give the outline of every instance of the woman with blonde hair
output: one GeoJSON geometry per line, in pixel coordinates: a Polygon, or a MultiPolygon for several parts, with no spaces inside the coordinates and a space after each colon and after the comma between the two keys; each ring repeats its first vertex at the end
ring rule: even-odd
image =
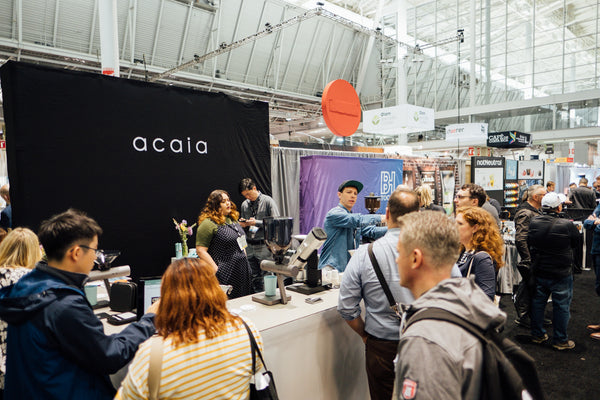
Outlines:
{"type": "Polygon", "coordinates": [[[471,275],[475,275],[475,281],[493,301],[495,294],[497,272],[503,265],[504,242],[500,235],[499,230],[491,214],[479,207],[459,207],[456,212],[456,216],[462,253],[459,257],[457,264],[463,276],[467,277],[471,275]]]}
{"type": "Polygon", "coordinates": [[[434,204],[433,205],[432,194],[432,189],[427,185],[421,185],[416,188],[415,191],[419,199],[420,207],[420,211],[430,210],[435,211],[440,211],[445,213],[444,207],[434,204]]]}
{"type": "MultiPolygon", "coordinates": [[[[37,262],[41,260],[42,255],[39,242],[35,233],[29,229],[20,227],[11,230],[0,244],[0,288],[6,287],[15,283],[23,276],[31,271],[37,262]]],[[[4,391],[4,378],[6,370],[6,347],[7,325],[6,321],[0,320],[0,390],[4,391]]]]}
{"type": "Polygon", "coordinates": [[[230,199],[229,194],[223,190],[214,190],[209,196],[198,220],[198,227],[196,235],[196,249],[199,257],[213,267],[219,282],[224,285],[232,285],[230,297],[235,298],[251,294],[251,269],[245,252],[246,242],[245,232],[238,222],[239,215],[234,204],[230,199]]]}
{"type": "MultiPolygon", "coordinates": [[[[262,353],[262,340],[257,330],[251,322],[228,312],[226,305],[227,297],[220,287],[210,265],[200,259],[184,258],[173,262],[164,273],[161,286],[161,298],[155,318],[155,323],[161,346],[162,360],[157,399],[248,399],[250,379],[252,375],[252,355],[249,335],[243,322],[249,326],[262,353]]],[[[141,344],[115,399],[145,399],[149,398],[148,372],[153,338],[141,344]]],[[[263,367],[258,357],[256,370],[263,367]]]]}

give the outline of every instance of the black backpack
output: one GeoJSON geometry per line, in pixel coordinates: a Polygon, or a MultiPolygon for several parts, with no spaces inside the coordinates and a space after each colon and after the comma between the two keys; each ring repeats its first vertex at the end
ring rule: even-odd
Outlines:
{"type": "Polygon", "coordinates": [[[485,331],[462,318],[450,312],[440,308],[428,308],[418,312],[409,318],[404,329],[416,322],[425,319],[432,319],[446,321],[458,325],[478,338],[483,346],[483,366],[482,389],[480,399],[485,400],[497,400],[524,399],[545,400],[535,365],[535,360],[510,339],[503,337],[494,329],[485,331]],[[528,392],[529,398],[527,394],[523,395],[524,390],[528,392]]]}

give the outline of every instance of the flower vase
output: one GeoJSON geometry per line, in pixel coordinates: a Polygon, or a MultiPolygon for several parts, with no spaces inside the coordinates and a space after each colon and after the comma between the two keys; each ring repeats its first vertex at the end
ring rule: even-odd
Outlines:
{"type": "Polygon", "coordinates": [[[183,240],[182,245],[182,257],[187,257],[188,255],[188,248],[187,241],[185,240],[183,240]]]}

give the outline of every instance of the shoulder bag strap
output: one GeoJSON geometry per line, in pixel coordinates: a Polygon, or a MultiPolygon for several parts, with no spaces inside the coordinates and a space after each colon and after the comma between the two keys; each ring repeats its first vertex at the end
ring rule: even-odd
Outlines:
{"type": "Polygon", "coordinates": [[[368,247],[368,251],[369,257],[378,279],[387,298],[393,311],[399,316],[401,315],[400,311],[396,302],[384,277],[373,251],[373,243],[369,243],[368,247]]]}
{"type": "Polygon", "coordinates": [[[252,368],[253,374],[257,372],[256,371],[255,354],[257,353],[262,363],[265,370],[267,370],[267,368],[263,358],[260,350],[257,344],[254,336],[250,328],[249,327],[243,319],[242,318],[242,323],[243,323],[247,331],[250,338],[251,345],[252,351],[252,358],[253,364],[252,368]]]}
{"type": "Polygon", "coordinates": [[[461,327],[478,338],[482,342],[486,343],[487,341],[482,330],[478,327],[451,312],[444,309],[432,307],[419,311],[409,318],[404,328],[405,331],[409,326],[418,321],[425,319],[431,319],[444,321],[453,323],[461,327]]]}
{"type": "Polygon", "coordinates": [[[477,253],[476,251],[471,258],[471,259],[468,270],[466,277],[468,278],[470,276],[471,272],[471,270],[474,258],[477,253]]]}
{"type": "Polygon", "coordinates": [[[163,341],[162,337],[156,335],[151,338],[148,377],[149,399],[152,400],[157,400],[159,392],[162,366],[163,348],[163,341]]]}

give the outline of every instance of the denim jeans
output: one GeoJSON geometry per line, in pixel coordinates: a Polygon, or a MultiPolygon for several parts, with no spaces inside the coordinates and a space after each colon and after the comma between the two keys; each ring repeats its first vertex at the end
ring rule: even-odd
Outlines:
{"type": "Polygon", "coordinates": [[[598,296],[600,296],[600,254],[594,254],[593,256],[592,254],[593,265],[595,272],[596,277],[595,286],[595,291],[598,296]]]}
{"type": "Polygon", "coordinates": [[[567,277],[555,279],[536,277],[536,282],[534,296],[532,301],[531,314],[531,334],[535,337],[542,337],[546,332],[543,325],[545,306],[550,295],[552,295],[553,313],[553,343],[563,343],[568,340],[567,331],[567,327],[570,316],[570,305],[573,293],[573,275],[567,277]]]}

